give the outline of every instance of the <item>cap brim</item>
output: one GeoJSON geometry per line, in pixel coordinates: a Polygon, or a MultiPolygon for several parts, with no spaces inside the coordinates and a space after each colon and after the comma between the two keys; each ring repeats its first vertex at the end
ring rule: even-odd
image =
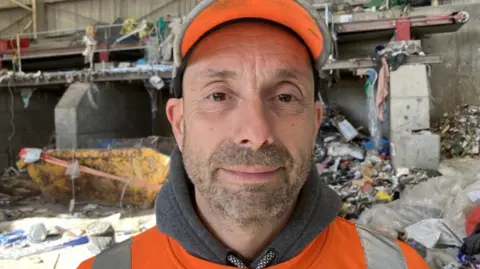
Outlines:
{"type": "Polygon", "coordinates": [[[176,45],[179,50],[177,56],[183,58],[196,42],[212,29],[218,26],[233,20],[253,18],[258,19],[263,19],[281,24],[297,33],[303,40],[308,47],[313,58],[317,60],[317,64],[323,65],[329,54],[330,39],[328,31],[323,21],[316,20],[313,14],[298,2],[300,1],[290,0],[224,0],[222,1],[205,1],[194,9],[189,16],[182,32],[176,45]]]}

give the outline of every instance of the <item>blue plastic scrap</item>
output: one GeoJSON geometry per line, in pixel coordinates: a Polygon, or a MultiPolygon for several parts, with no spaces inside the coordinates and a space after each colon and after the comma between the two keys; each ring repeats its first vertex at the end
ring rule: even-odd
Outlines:
{"type": "MultiPolygon", "coordinates": [[[[367,142],[366,140],[363,144],[366,149],[369,150],[374,148],[374,144],[373,141],[369,140],[367,142]]],[[[385,147],[383,146],[387,146],[389,145],[389,141],[388,140],[383,138],[381,141],[381,145],[379,146],[385,147]]]]}
{"type": "Polygon", "coordinates": [[[457,260],[463,265],[467,265],[475,269],[480,269],[480,265],[474,258],[459,251],[457,256],[457,260]]]}
{"type": "Polygon", "coordinates": [[[0,234],[0,245],[4,245],[13,243],[19,241],[24,240],[28,237],[24,234],[26,233],[22,230],[17,230],[10,233],[4,234],[0,234]]]}

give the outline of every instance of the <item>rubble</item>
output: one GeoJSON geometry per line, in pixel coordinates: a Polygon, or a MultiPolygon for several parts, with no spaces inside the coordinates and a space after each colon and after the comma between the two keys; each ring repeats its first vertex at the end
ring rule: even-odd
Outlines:
{"type": "Polygon", "coordinates": [[[445,113],[440,122],[434,125],[433,129],[441,135],[441,153],[444,158],[463,157],[472,157],[480,155],[480,107],[471,105],[463,105],[457,107],[452,113],[445,113]]]}
{"type": "Polygon", "coordinates": [[[391,163],[388,140],[383,139],[378,150],[374,149],[374,142],[360,132],[362,130],[351,127],[344,128],[351,125],[340,112],[330,108],[327,112],[327,117],[323,122],[319,134],[315,151],[315,162],[321,179],[341,196],[343,203],[340,216],[353,220],[357,219],[364,210],[376,204],[388,203],[399,198],[403,189],[409,186],[417,184],[440,174],[437,171],[399,168],[394,170],[391,163]]]}
{"type": "MultiPolygon", "coordinates": [[[[480,232],[478,221],[480,217],[480,186],[478,182],[479,166],[480,160],[472,158],[444,160],[441,164],[439,170],[393,167],[390,156],[388,140],[382,139],[380,148],[374,148],[374,141],[361,133],[361,129],[350,130],[351,136],[340,130],[338,111],[328,111],[326,119],[321,127],[315,151],[315,161],[322,180],[341,196],[343,203],[340,215],[357,223],[368,226],[391,237],[404,241],[416,249],[432,268],[446,269],[479,268],[480,261],[476,258],[480,253],[480,249],[476,248],[480,232]]],[[[442,155],[448,159],[455,157],[471,157],[479,155],[480,121],[480,107],[472,106],[460,106],[451,114],[444,117],[441,123],[432,129],[442,135],[442,155]]]]}

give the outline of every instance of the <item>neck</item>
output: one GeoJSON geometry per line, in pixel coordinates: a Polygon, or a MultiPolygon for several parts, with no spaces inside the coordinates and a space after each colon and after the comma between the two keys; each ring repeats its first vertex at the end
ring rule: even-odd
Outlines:
{"type": "Polygon", "coordinates": [[[294,210],[295,204],[292,204],[279,219],[271,220],[265,220],[264,222],[246,226],[241,224],[236,220],[221,216],[213,211],[207,201],[203,200],[197,192],[195,197],[197,208],[197,212],[201,220],[207,229],[223,244],[227,247],[233,250],[247,260],[252,261],[263,251],[284,228],[287,224],[294,210]]]}

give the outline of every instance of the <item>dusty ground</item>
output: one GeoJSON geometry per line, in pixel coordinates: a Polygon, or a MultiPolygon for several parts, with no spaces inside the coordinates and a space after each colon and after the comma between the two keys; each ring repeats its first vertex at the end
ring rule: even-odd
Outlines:
{"type": "MultiPolygon", "coordinates": [[[[21,205],[0,210],[4,212],[15,212],[23,215],[24,218],[16,220],[0,222],[0,231],[4,232],[16,230],[20,229],[27,230],[33,225],[37,223],[44,223],[48,229],[52,229],[57,226],[67,230],[84,231],[89,223],[101,220],[110,222],[117,233],[115,241],[120,242],[138,233],[155,225],[155,221],[153,209],[147,210],[140,210],[126,209],[122,210],[118,207],[110,206],[99,206],[96,204],[81,204],[76,206],[73,214],[69,213],[66,205],[44,203],[36,199],[30,199],[32,200],[21,205]],[[132,234],[125,235],[121,234],[122,231],[128,231],[132,234]]],[[[26,257],[16,260],[0,260],[0,269],[74,269],[83,261],[94,255],[87,249],[86,245],[72,247],[26,257]]]]}

